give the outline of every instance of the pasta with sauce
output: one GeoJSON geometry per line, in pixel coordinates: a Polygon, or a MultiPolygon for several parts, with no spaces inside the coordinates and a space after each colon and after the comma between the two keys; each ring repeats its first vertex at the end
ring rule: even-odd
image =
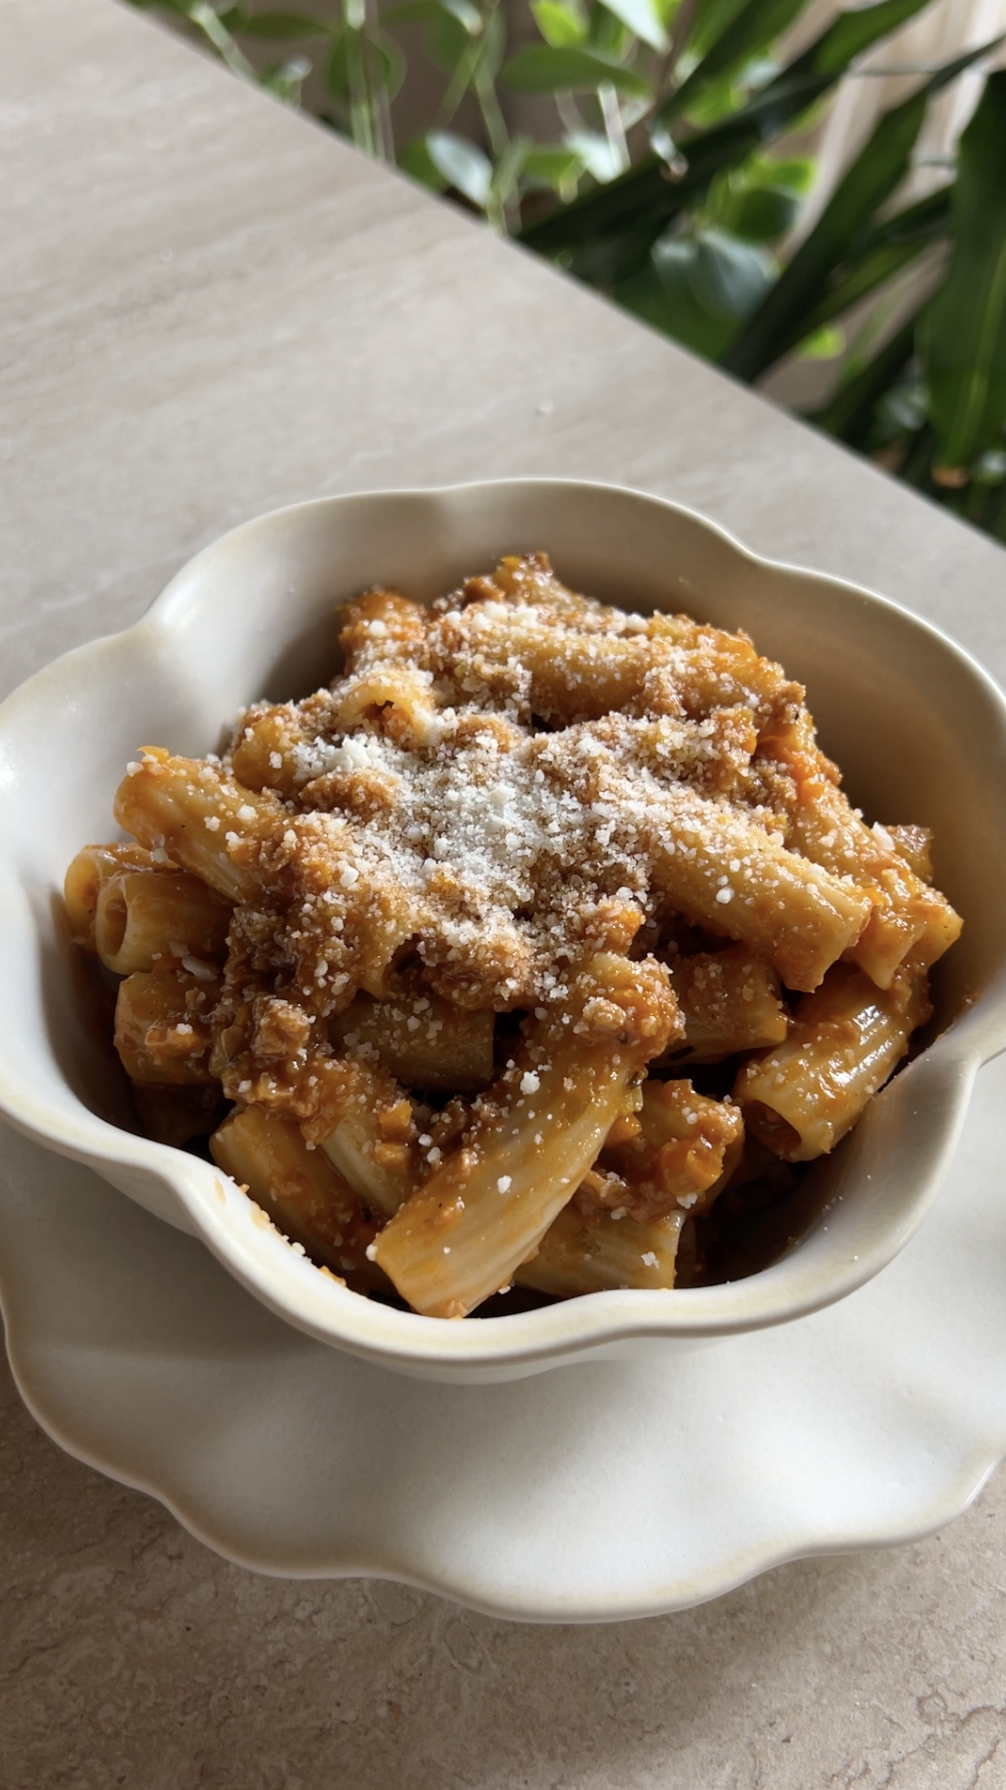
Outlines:
{"type": "Polygon", "coordinates": [[[119,977],[114,1038],[148,1128],[174,1141],[208,1132],[213,1157],[317,1266],[364,1293],[398,1297],[428,1317],[463,1317],[514,1284],[552,1298],[622,1287],[668,1288],[714,1275],[717,1213],[756,1208],[803,1163],[833,1148],[895,1067],[928,1014],[928,972],[962,924],[932,882],[923,828],[868,826],[842,793],[839,773],[819,749],[802,689],[745,638],[673,614],[631,615],[565,589],[541,553],[508,558],[426,609],[393,591],[371,590],[341,610],[341,667],[331,684],[298,702],[251,705],[222,753],[193,761],[150,745],[128,769],[114,806],[129,843],[85,847],[68,871],[65,898],[73,937],[119,977]]]}

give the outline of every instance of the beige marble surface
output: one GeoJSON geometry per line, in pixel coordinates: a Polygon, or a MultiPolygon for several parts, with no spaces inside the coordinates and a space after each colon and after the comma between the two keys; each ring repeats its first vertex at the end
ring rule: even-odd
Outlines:
{"type": "MultiPolygon", "coordinates": [[[[1006,678],[1006,557],[997,549],[529,260],[249,90],[113,0],[0,0],[0,206],[4,267],[0,304],[0,691],[57,652],[136,618],[177,565],[228,525],[269,506],[321,492],[534,472],[613,478],[694,503],[764,550],[850,575],[940,620],[1006,678]]],[[[60,1454],[32,1423],[6,1380],[0,1436],[0,1785],[6,1790],[376,1787],[679,1790],[973,1789],[1005,1786],[1006,1495],[1000,1478],[946,1534],[902,1550],[791,1565],[691,1614],[604,1629],[541,1630],[491,1621],[391,1585],[281,1585],[224,1565],[185,1535],[154,1501],[112,1485],[60,1454]]]]}

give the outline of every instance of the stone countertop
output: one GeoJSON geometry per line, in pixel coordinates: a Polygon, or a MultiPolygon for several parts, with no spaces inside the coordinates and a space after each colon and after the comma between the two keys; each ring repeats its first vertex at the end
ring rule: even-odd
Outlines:
{"type": "MultiPolygon", "coordinates": [[[[759,550],[857,579],[941,622],[1006,680],[1006,562],[1000,550],[548,270],[252,90],[112,0],[0,0],[0,126],[4,260],[0,426],[0,695],[63,649],[130,623],[191,553],[239,520],[297,497],[527,473],[614,479],[694,504],[759,550]]],[[[391,1583],[276,1583],[218,1561],[151,1499],[110,1483],[60,1453],[33,1424],[6,1378],[0,1446],[3,1620],[0,1629],[0,1780],[5,1790],[371,1789],[730,1790],[1006,1787],[1003,1561],[1006,1556],[1006,1494],[999,1480],[944,1534],[899,1550],[791,1564],[686,1615],[602,1628],[537,1629],[475,1615],[391,1583]]]]}

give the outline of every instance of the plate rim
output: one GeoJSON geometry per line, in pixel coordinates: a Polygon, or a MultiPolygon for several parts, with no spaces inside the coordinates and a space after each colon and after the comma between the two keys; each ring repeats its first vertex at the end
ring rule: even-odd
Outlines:
{"type": "MultiPolygon", "coordinates": [[[[697,1574],[658,1581],[645,1598],[610,1594],[602,1600],[586,1600],[573,1589],[536,1607],[523,1598],[489,1593],[462,1570],[425,1571],[362,1549],[353,1557],[313,1559],[294,1565],[265,1548],[245,1549],[228,1537],[226,1518],[208,1519],[196,1494],[188,1500],[178,1486],[88,1440],[86,1415],[74,1422],[51,1406],[51,1392],[39,1364],[50,1340],[31,1333],[31,1321],[18,1308],[17,1291],[8,1285],[4,1256],[0,1250],[0,1312],[4,1319],[11,1372],[20,1398],[43,1432],[68,1455],[110,1480],[154,1498],[195,1539],[223,1559],[249,1572],[288,1581],[374,1579],[405,1585],[492,1618],[543,1625],[591,1625],[639,1620],[680,1612],[724,1596],[777,1567],[803,1559],[908,1544],[925,1539],[967,1510],[1006,1456],[1006,1401],[997,1437],[972,1434],[966,1456],[913,1522],[870,1523],[870,1531],[817,1528],[804,1518],[799,1532],[773,1545],[756,1543],[745,1552],[708,1566],[697,1574]]],[[[326,1349],[325,1355],[340,1372],[353,1367],[352,1359],[326,1349]]],[[[34,1172],[44,1174],[47,1156],[33,1144],[34,1172]]],[[[302,1338],[305,1347],[323,1349],[325,1345],[302,1338]]],[[[387,1553],[392,1556],[397,1538],[391,1537],[387,1553]]],[[[522,1384],[532,1388],[539,1382],[533,1377],[522,1384]]],[[[399,1386],[401,1376],[387,1374],[399,1386]]]]}

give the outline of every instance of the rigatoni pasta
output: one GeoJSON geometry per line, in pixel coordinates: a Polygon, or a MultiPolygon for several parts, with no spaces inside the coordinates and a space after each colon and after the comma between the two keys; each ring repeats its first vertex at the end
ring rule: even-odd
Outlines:
{"type": "Polygon", "coordinates": [[[908,1050],[911,1035],[931,1014],[924,971],[909,961],[886,987],[879,987],[851,962],[831,967],[820,988],[797,1002],[788,1035],[784,1043],[744,1063],[734,1090],[749,1129],[785,1160],[804,1161],[828,1153],[850,1128],[908,1050]]]}
{"type": "Polygon", "coordinates": [[[372,1255],[414,1309],[436,1316],[463,1316],[506,1283],[536,1249],[597,1158],[631,1091],[651,1057],[658,1055],[679,1027],[677,1008],[666,975],[653,959],[636,962],[610,952],[591,957],[573,983],[568,999],[530,1027],[524,1047],[508,1065],[492,1094],[481,1101],[460,1147],[437,1159],[433,1172],[405,1202],[376,1239],[372,1255]]]}
{"type": "Polygon", "coordinates": [[[300,701],[255,704],[239,717],[224,751],[197,761],[145,746],[121,783],[114,810],[131,841],[83,848],[66,876],[71,933],[119,982],[114,1036],[142,1117],[176,1141],[207,1131],[214,1157],[294,1246],[360,1293],[403,1300],[427,1317],[463,1318],[511,1289],[551,1297],[715,1279],[719,1230],[773,1198],[801,1163],[833,1148],[905,1053],[929,1012],[928,969],[960,932],[960,918],[931,883],[928,835],[907,822],[867,826],[817,743],[802,689],[745,638],[679,616],[629,614],[568,591],[540,553],[506,559],[427,608],[377,588],[340,611],[342,664],[332,683],[300,701]]]}

